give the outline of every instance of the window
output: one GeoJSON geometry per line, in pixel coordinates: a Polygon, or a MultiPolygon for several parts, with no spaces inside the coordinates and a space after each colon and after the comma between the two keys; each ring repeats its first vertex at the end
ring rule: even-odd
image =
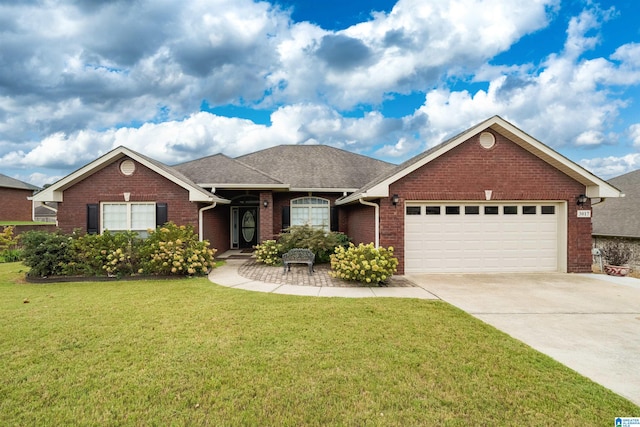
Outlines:
{"type": "Polygon", "coordinates": [[[407,206],[406,209],[406,215],[421,215],[421,207],[419,206],[407,206]]]}
{"type": "Polygon", "coordinates": [[[542,206],[541,209],[541,213],[544,215],[548,215],[548,214],[552,215],[555,214],[555,206],[542,206]]]}
{"type": "Polygon", "coordinates": [[[518,211],[517,206],[504,206],[503,209],[503,214],[506,215],[517,215],[518,211]]]}
{"type": "Polygon", "coordinates": [[[523,206],[523,214],[526,215],[535,215],[537,212],[537,207],[535,206],[523,206]]]}
{"type": "Polygon", "coordinates": [[[487,215],[497,215],[499,214],[499,210],[498,206],[485,206],[484,209],[484,214],[487,215]]]}
{"type": "Polygon", "coordinates": [[[319,228],[330,232],[330,205],[328,200],[315,197],[305,197],[291,200],[291,226],[300,225],[309,225],[315,228],[319,228]]]}
{"type": "Polygon", "coordinates": [[[156,203],[132,203],[102,203],[102,222],[102,231],[108,230],[111,231],[136,231],[142,237],[147,237],[147,229],[154,229],[156,226],[156,203]]]}
{"type": "Polygon", "coordinates": [[[479,206],[465,206],[465,215],[479,215],[479,206]]]}
{"type": "Polygon", "coordinates": [[[440,206],[426,206],[425,209],[425,214],[428,215],[440,215],[440,206]]]}
{"type": "Polygon", "coordinates": [[[445,210],[446,215],[459,215],[460,213],[460,207],[458,206],[447,206],[446,205],[445,210]]]}

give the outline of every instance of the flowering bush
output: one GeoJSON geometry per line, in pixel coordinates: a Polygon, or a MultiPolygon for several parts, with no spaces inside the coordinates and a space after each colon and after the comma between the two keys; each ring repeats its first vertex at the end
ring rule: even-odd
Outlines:
{"type": "Polygon", "coordinates": [[[25,264],[31,268],[28,275],[37,277],[78,275],[85,276],[96,276],[105,275],[121,277],[134,274],[151,275],[197,275],[206,274],[214,265],[215,249],[208,249],[209,241],[199,241],[191,226],[177,226],[170,222],[155,230],[148,230],[149,238],[141,239],[135,232],[111,232],[106,231],[102,234],[86,234],[75,232],[69,235],[36,231],[25,232],[22,239],[25,264]]]}
{"type": "Polygon", "coordinates": [[[74,254],[73,259],[63,266],[63,275],[103,275],[120,276],[133,274],[137,271],[138,257],[138,252],[142,242],[135,232],[113,232],[106,231],[101,234],[85,234],[76,230],[69,237],[69,252],[74,254]]]}
{"type": "Polygon", "coordinates": [[[276,240],[265,240],[262,244],[256,245],[254,253],[256,257],[257,262],[263,263],[270,266],[281,265],[282,245],[278,244],[276,240]]]}
{"type": "Polygon", "coordinates": [[[149,229],[149,237],[144,240],[141,250],[141,256],[144,260],[138,273],[172,275],[204,275],[213,267],[216,250],[208,248],[209,241],[199,241],[192,226],[177,225],[170,222],[154,231],[149,229]]]}
{"type": "Polygon", "coordinates": [[[357,246],[350,242],[348,249],[341,246],[336,247],[334,254],[331,257],[331,276],[350,281],[357,281],[368,284],[378,284],[385,281],[397,271],[398,260],[393,255],[393,247],[385,248],[375,248],[372,242],[368,245],[360,244],[357,246]]]}

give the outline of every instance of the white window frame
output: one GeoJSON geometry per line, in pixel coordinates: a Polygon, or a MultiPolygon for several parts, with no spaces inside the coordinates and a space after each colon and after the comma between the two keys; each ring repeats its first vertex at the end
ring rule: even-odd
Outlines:
{"type": "Polygon", "coordinates": [[[101,234],[106,230],[115,232],[124,231],[135,231],[142,237],[147,237],[147,229],[155,229],[156,225],[156,202],[102,202],[100,205],[100,220],[101,234]],[[113,205],[126,206],[126,226],[117,228],[105,228],[105,206],[111,206],[113,205]],[[132,229],[133,216],[132,213],[134,204],[136,206],[145,205],[153,207],[153,221],[149,222],[148,226],[143,229],[132,229]]]}
{"type": "Polygon", "coordinates": [[[290,218],[291,226],[302,225],[308,225],[312,227],[324,230],[326,232],[330,232],[331,210],[331,205],[328,199],[312,196],[306,196],[290,200],[290,218]],[[313,209],[326,208],[326,223],[318,224],[313,224],[313,209]],[[300,215],[294,215],[294,210],[307,210],[306,214],[300,215]],[[303,223],[295,220],[300,217],[307,218],[303,223]],[[320,203],[313,203],[312,200],[316,201],[320,201],[320,203]]]}

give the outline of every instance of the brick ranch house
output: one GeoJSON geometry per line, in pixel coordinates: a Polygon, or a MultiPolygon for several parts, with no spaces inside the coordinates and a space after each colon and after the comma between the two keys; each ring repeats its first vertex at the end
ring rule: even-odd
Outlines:
{"type": "Polygon", "coordinates": [[[290,225],[305,224],[346,233],[354,241],[394,247],[399,261],[399,273],[464,272],[591,272],[591,198],[620,197],[620,191],[499,117],[495,116],[399,165],[389,163],[323,145],[278,146],[235,158],[219,154],[173,166],[166,165],[123,147],[117,148],[74,172],[34,196],[37,202],[58,202],[58,226],[66,232],[79,228],[91,233],[129,229],[143,231],[169,220],[179,224],[190,224],[219,251],[248,247],[275,236],[290,225]]]}
{"type": "Polygon", "coordinates": [[[0,174],[0,221],[31,221],[33,218],[33,204],[28,198],[32,196],[39,188],[30,184],[18,180],[2,174],[0,174]]]}

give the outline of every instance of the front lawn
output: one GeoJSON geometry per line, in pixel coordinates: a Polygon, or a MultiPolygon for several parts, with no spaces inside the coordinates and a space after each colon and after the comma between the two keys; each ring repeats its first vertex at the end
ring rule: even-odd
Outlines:
{"type": "Polygon", "coordinates": [[[204,278],[163,281],[91,282],[36,285],[20,282],[22,264],[0,264],[0,425],[230,425],[290,426],[309,425],[399,425],[612,425],[615,416],[639,416],[639,407],[447,304],[435,301],[374,298],[368,299],[313,298],[256,293],[216,286],[204,278]]]}

